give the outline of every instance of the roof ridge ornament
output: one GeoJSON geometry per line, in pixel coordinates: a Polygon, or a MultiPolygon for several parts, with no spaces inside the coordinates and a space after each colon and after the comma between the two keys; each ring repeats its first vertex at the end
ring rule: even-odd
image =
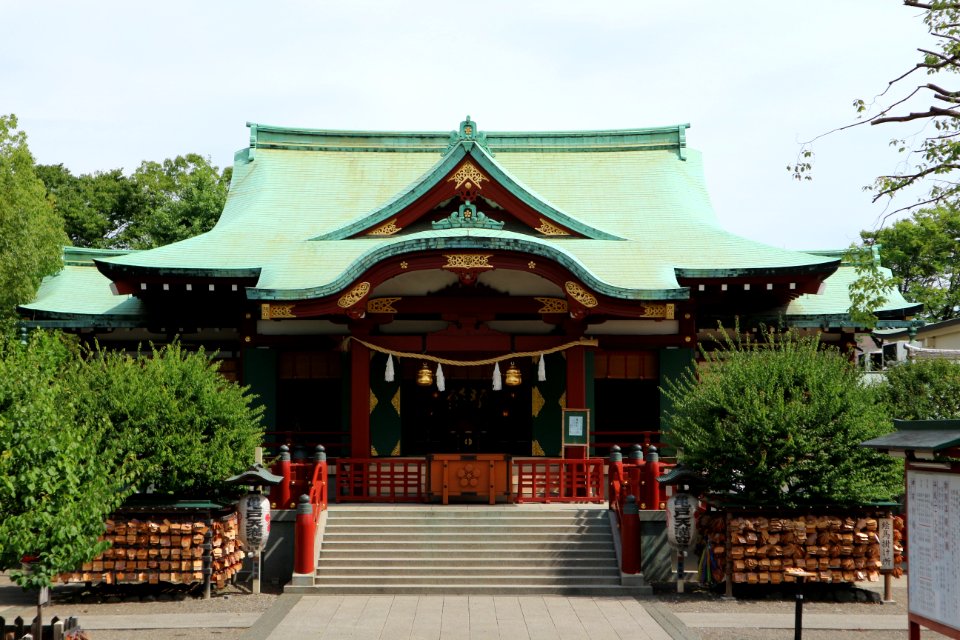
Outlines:
{"type": "Polygon", "coordinates": [[[451,213],[449,217],[441,220],[432,222],[433,229],[438,230],[442,230],[454,228],[473,228],[492,229],[499,230],[503,228],[504,222],[494,220],[478,210],[476,206],[472,204],[470,200],[466,200],[459,208],[458,211],[451,213]]]}
{"type": "Polygon", "coordinates": [[[444,155],[457,145],[463,143],[465,149],[469,151],[474,143],[482,147],[491,155],[493,155],[487,144],[485,133],[479,131],[474,120],[473,122],[468,114],[463,122],[462,120],[457,131],[450,132],[450,143],[444,152],[444,155]]]}

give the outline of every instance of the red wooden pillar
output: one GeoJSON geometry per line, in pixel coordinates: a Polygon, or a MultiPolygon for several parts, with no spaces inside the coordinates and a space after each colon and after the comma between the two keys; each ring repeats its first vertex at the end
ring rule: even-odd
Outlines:
{"type": "Polygon", "coordinates": [[[569,408],[586,408],[586,389],[585,352],[584,347],[578,346],[567,349],[566,368],[566,403],[569,408]]]}
{"type": "Polygon", "coordinates": [[[370,458],[370,358],[369,349],[356,341],[351,341],[350,345],[351,355],[350,385],[351,391],[350,414],[351,436],[351,458],[370,458]]]}

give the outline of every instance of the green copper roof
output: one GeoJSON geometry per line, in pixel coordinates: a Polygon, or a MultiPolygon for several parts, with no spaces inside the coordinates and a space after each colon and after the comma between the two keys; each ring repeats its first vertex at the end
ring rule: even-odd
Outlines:
{"type": "MultiPolygon", "coordinates": [[[[323,131],[250,124],[251,146],[237,154],[230,191],[223,213],[213,230],[196,237],[153,250],[115,255],[89,255],[103,268],[123,272],[258,278],[256,286],[247,290],[249,298],[288,300],[332,294],[346,286],[379,259],[430,249],[499,249],[524,252],[558,262],[600,293],[623,299],[684,299],[690,294],[677,277],[724,277],[831,271],[838,262],[836,257],[783,250],[737,236],[722,229],[708,199],[700,153],[686,148],[686,125],[617,131],[480,133],[464,136],[466,120],[459,132],[429,133],[323,131]],[[531,230],[463,228],[422,231],[411,229],[389,236],[349,237],[397,213],[467,156],[486,174],[539,213],[585,237],[543,236],[531,230]]],[[[100,314],[138,313],[136,302],[102,294],[109,282],[90,267],[75,267],[69,260],[63,273],[46,281],[36,301],[24,309],[100,314]],[[71,296],[58,280],[82,279],[81,296],[71,296]]],[[[485,210],[494,219],[497,211],[485,210]]]]}
{"type": "Polygon", "coordinates": [[[111,282],[96,269],[92,260],[110,256],[123,255],[129,253],[124,251],[85,249],[66,247],[64,251],[64,268],[58,274],[44,279],[33,302],[19,307],[24,313],[42,312],[43,318],[62,321],[61,326],[91,326],[91,316],[97,319],[92,323],[99,326],[115,326],[134,325],[144,315],[141,301],[129,295],[113,295],[111,288],[111,282]]]}

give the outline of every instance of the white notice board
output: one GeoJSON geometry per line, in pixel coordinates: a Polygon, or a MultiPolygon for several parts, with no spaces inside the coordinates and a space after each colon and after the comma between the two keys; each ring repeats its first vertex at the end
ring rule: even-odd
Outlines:
{"type": "Polygon", "coordinates": [[[960,631],[960,528],[960,475],[907,469],[907,549],[909,565],[908,593],[909,597],[909,612],[960,631]]]}

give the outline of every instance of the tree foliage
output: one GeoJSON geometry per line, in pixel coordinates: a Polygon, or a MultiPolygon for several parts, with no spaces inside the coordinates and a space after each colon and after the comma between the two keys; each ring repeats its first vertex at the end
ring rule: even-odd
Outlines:
{"type": "Polygon", "coordinates": [[[36,170],[46,186],[56,208],[65,221],[67,232],[74,245],[83,247],[148,249],[188,238],[208,230],[215,224],[225,204],[232,168],[221,171],[207,159],[197,154],[189,154],[160,162],[145,161],[128,177],[119,169],[75,176],[62,165],[41,165],[36,170]]]}
{"type": "Polygon", "coordinates": [[[893,418],[909,420],[944,419],[960,419],[960,365],[945,359],[930,359],[900,364],[887,370],[884,381],[880,388],[883,399],[887,405],[893,418]]]}
{"type": "Polygon", "coordinates": [[[18,304],[26,303],[34,296],[42,278],[60,269],[62,248],[66,241],[62,221],[46,198],[44,186],[34,171],[34,159],[28,148],[25,134],[17,129],[17,117],[0,115],[0,318],[12,316],[18,304]]]}
{"type": "Polygon", "coordinates": [[[949,204],[935,209],[923,209],[904,219],[877,231],[862,231],[861,236],[865,245],[878,247],[882,263],[891,269],[899,290],[907,299],[925,305],[921,317],[929,321],[941,321],[956,317],[960,311],[960,211],[949,204]]]}
{"type": "Polygon", "coordinates": [[[106,518],[132,490],[131,460],[124,454],[123,441],[114,437],[104,416],[88,412],[77,400],[84,393],[88,380],[78,356],[61,337],[36,331],[26,346],[12,337],[0,335],[0,568],[18,567],[23,556],[35,556],[32,573],[14,572],[13,577],[23,586],[47,586],[58,573],[71,570],[92,559],[108,545],[97,540],[103,532],[106,518]]]}
{"type": "Polygon", "coordinates": [[[902,475],[895,461],[858,446],[860,442],[890,431],[889,420],[873,388],[862,386],[859,374],[846,356],[831,348],[820,348],[818,337],[771,333],[762,342],[740,341],[728,336],[722,350],[702,353],[705,359],[684,377],[668,383],[664,391],[674,404],[668,437],[681,452],[681,461],[704,475],[707,491],[735,502],[758,506],[801,507],[825,504],[850,504],[889,499],[902,489],[902,475]]]}
{"type": "Polygon", "coordinates": [[[225,379],[218,372],[218,363],[202,350],[191,352],[176,344],[155,348],[132,356],[122,352],[98,350],[91,355],[88,364],[92,390],[83,398],[92,412],[106,417],[116,438],[123,439],[138,459],[137,476],[140,490],[207,496],[224,488],[222,480],[240,471],[252,462],[253,450],[262,442],[261,407],[252,407],[247,389],[225,379]]]}
{"type": "MultiPolygon", "coordinates": [[[[956,204],[960,193],[960,182],[957,178],[960,167],[960,88],[953,88],[949,74],[960,72],[960,3],[956,0],[904,0],[904,6],[923,10],[923,20],[932,39],[932,45],[918,48],[919,58],[912,67],[892,79],[882,93],[871,100],[856,99],[853,103],[859,117],[857,122],[841,127],[837,131],[865,124],[878,125],[893,123],[916,122],[923,125],[922,133],[912,138],[894,138],[889,144],[905,157],[898,170],[878,177],[867,189],[872,191],[874,202],[919,187],[922,194],[913,202],[893,210],[890,214],[932,206],[951,206],[956,204]]],[[[795,163],[787,166],[798,180],[811,179],[813,154],[812,141],[802,146],[795,163]]]]}

